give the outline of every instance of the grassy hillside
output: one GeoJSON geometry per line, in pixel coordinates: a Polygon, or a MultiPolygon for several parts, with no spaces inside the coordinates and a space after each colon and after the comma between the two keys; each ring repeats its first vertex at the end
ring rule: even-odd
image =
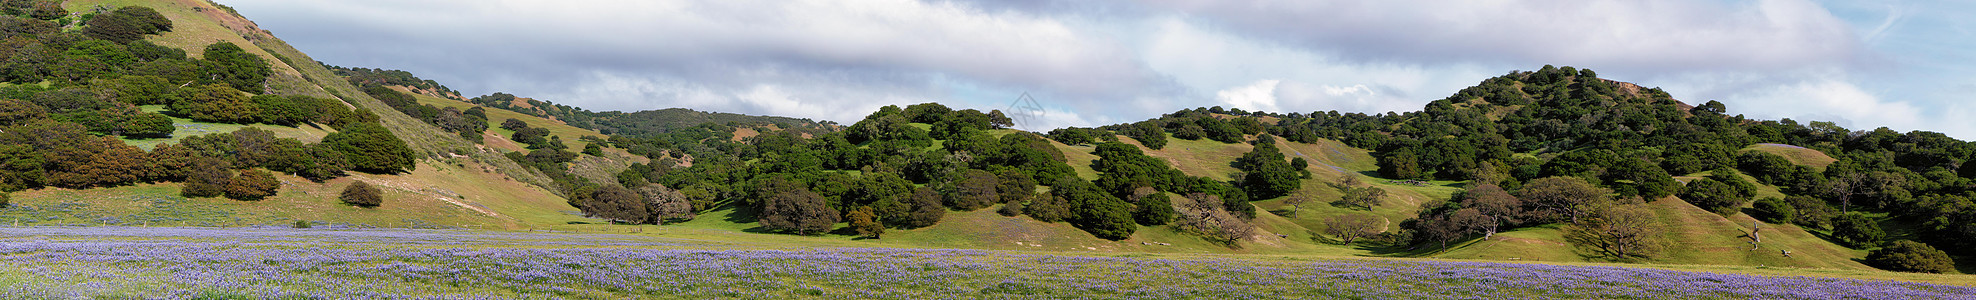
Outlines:
{"type": "MultiPolygon", "coordinates": [[[[568,205],[552,194],[525,191],[520,187],[489,188],[484,182],[521,182],[523,186],[548,182],[541,175],[515,164],[497,151],[480,149],[471,143],[394,110],[368,96],[309,57],[244,18],[205,0],[78,0],[64,2],[70,11],[85,11],[93,7],[149,6],[173,21],[174,30],[148,39],[161,45],[183,49],[196,58],[209,43],[231,42],[269,62],[274,72],[267,82],[270,94],[306,95],[341,100],[354,107],[368,109],[379,116],[383,125],[408,144],[422,160],[414,173],[395,175],[357,175],[423,184],[400,185],[402,192],[430,198],[429,190],[456,191],[463,195],[490,193],[489,199],[516,203],[502,209],[536,207],[553,211],[568,205]],[[447,174],[467,170],[490,172],[501,176],[474,175],[472,180],[463,180],[447,174]]],[[[310,218],[313,209],[335,206],[332,188],[341,188],[347,178],[319,184],[284,176],[286,184],[281,198],[307,203],[267,211],[266,206],[285,202],[280,199],[253,203],[212,202],[215,210],[253,212],[259,217],[205,220],[217,225],[261,224],[283,218],[310,218]]],[[[356,213],[350,217],[324,213],[325,219],[386,226],[407,226],[429,218],[435,224],[490,226],[502,228],[524,228],[531,223],[491,217],[477,210],[446,210],[438,208],[472,206],[468,200],[465,205],[429,205],[394,209],[390,203],[375,212],[356,213]]],[[[174,119],[179,131],[170,138],[127,141],[145,148],[199,134],[228,132],[247,127],[262,127],[281,136],[307,141],[319,140],[330,131],[312,126],[294,127],[200,123],[182,119],[174,119]]],[[[17,203],[59,204],[64,193],[102,196],[90,201],[132,200],[119,195],[176,195],[175,184],[82,191],[48,189],[17,194],[17,203]]],[[[550,215],[522,210],[519,215],[550,215]]]]}
{"type": "Polygon", "coordinates": [[[542,201],[559,198],[539,188],[484,171],[475,164],[449,165],[429,163],[420,164],[418,170],[407,174],[391,175],[356,174],[323,182],[314,182],[294,176],[277,175],[283,186],[278,195],[261,201],[241,201],[222,198],[187,198],[179,196],[181,183],[144,184],[132,186],[78,190],[48,188],[12,193],[12,208],[0,209],[0,223],[27,225],[209,226],[288,226],[299,220],[313,222],[320,226],[507,229],[527,229],[547,224],[586,220],[570,213],[576,210],[559,201],[542,201]],[[341,189],[355,181],[364,181],[384,189],[385,204],[375,208],[362,208],[343,204],[337,198],[341,189]]]}
{"type": "Polygon", "coordinates": [[[1837,161],[1823,152],[1813,149],[1790,145],[1780,144],[1756,144],[1740,150],[1743,151],[1754,151],[1768,153],[1784,157],[1794,163],[1801,165],[1809,166],[1821,171],[1827,166],[1837,161]]]}

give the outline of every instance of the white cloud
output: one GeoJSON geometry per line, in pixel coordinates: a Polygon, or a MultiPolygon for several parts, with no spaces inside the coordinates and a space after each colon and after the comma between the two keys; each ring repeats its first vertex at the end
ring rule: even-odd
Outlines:
{"type": "Polygon", "coordinates": [[[1758,116],[1769,116],[1773,118],[1791,118],[1807,121],[1819,120],[1836,122],[1855,130],[1870,130],[1876,127],[1886,126],[1904,131],[1921,129],[1930,124],[1926,120],[1933,119],[1926,116],[1921,109],[1906,102],[1888,101],[1882,100],[1850,83],[1831,79],[1808,79],[1804,81],[1748,90],[1743,92],[1729,95],[1730,103],[1741,104],[1746,108],[1737,111],[1747,111],[1758,116]]]}
{"type": "Polygon", "coordinates": [[[1863,127],[1939,130],[1964,137],[1976,133],[1955,116],[1976,115],[1959,105],[1969,69],[1967,12],[1976,6],[1905,3],[1890,12],[1881,3],[1813,3],[1806,0],[1527,1],[1163,0],[787,0],[224,0],[292,44],[331,64],[404,69],[474,95],[501,91],[599,110],[637,110],[670,107],[854,121],[881,105],[936,101],[993,110],[1026,91],[1048,107],[1037,129],[1137,121],[1182,108],[1217,105],[1281,112],[1339,111],[1362,112],[1411,111],[1491,76],[1553,64],[1595,69],[1604,77],[1662,87],[1690,103],[1721,98],[1734,111],[1762,117],[1843,118],[1863,127]]]}
{"type": "Polygon", "coordinates": [[[941,89],[936,78],[953,78],[983,85],[1012,87],[1074,99],[1129,101],[1170,82],[1146,68],[1114,39],[1091,35],[1064,21],[1006,10],[988,11],[959,3],[906,0],[798,1],[710,0],[473,1],[319,0],[289,1],[242,0],[232,4],[286,38],[292,32],[379,40],[375,42],[300,39],[297,46],[335,64],[407,69],[470,93],[508,92],[601,110],[636,110],[693,105],[713,105],[702,109],[743,109],[744,114],[865,115],[861,113],[818,113],[878,107],[870,103],[947,100],[925,97],[941,89]],[[338,33],[354,29],[372,33],[366,35],[338,33]],[[744,101],[733,105],[707,99],[744,101]]]}
{"type": "Polygon", "coordinates": [[[1281,111],[1277,105],[1276,90],[1280,80],[1261,80],[1249,85],[1236,87],[1224,90],[1218,92],[1216,100],[1225,105],[1250,111],[1281,111]]]}
{"type": "Polygon", "coordinates": [[[1366,1],[1260,0],[1234,1],[1192,0],[1147,0],[1226,27],[1229,31],[1359,60],[1406,63],[1461,63],[1564,64],[1603,69],[1678,72],[1697,70],[1782,69],[1811,64],[1845,64],[1861,55],[1862,47],[1848,25],[1814,3],[1800,0],[1763,0],[1733,4],[1704,0],[1635,1],[1439,1],[1417,0],[1366,1]]]}

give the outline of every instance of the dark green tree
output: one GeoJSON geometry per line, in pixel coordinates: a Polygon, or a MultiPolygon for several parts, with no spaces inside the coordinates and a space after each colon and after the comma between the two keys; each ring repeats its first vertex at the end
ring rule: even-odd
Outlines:
{"type": "Polygon", "coordinates": [[[232,123],[254,123],[260,116],[260,108],[253,103],[247,95],[236,89],[225,85],[217,84],[208,84],[178,90],[172,96],[171,110],[194,120],[211,122],[232,123]]]}
{"type": "Polygon", "coordinates": [[[1855,249],[1864,249],[1878,246],[1885,237],[1885,233],[1875,220],[1859,212],[1851,212],[1839,216],[1833,220],[1832,236],[1839,239],[1841,243],[1855,249]]]}
{"type": "Polygon", "coordinates": [[[1276,146],[1272,138],[1266,135],[1259,137],[1254,148],[1237,161],[1244,173],[1244,186],[1252,197],[1259,199],[1271,199],[1285,196],[1301,187],[1302,175],[1287,162],[1276,146]]]}
{"type": "Polygon", "coordinates": [[[927,187],[920,187],[914,190],[909,200],[910,208],[905,217],[891,223],[895,226],[903,228],[920,228],[934,225],[943,217],[947,209],[941,204],[942,196],[934,189],[927,187]]]}
{"type": "Polygon", "coordinates": [[[1170,199],[1165,193],[1157,193],[1145,196],[1138,199],[1135,204],[1137,211],[1133,214],[1134,218],[1140,225],[1151,226],[1165,225],[1174,218],[1175,212],[1170,199]]]}
{"type": "Polygon", "coordinates": [[[954,191],[947,195],[947,206],[962,211],[972,211],[990,206],[1000,201],[1001,197],[998,192],[997,175],[986,171],[970,169],[962,172],[959,182],[955,184],[954,191]]]}
{"type": "Polygon", "coordinates": [[[770,193],[762,202],[760,223],[768,230],[793,233],[801,235],[812,235],[829,231],[839,219],[839,212],[829,207],[825,198],[798,183],[779,178],[770,180],[765,190],[770,193]]]}
{"type": "Polygon", "coordinates": [[[651,205],[643,196],[627,188],[616,185],[605,185],[598,188],[595,193],[583,207],[584,212],[590,216],[630,224],[650,224],[655,223],[654,214],[650,211],[651,205]]]}
{"type": "Polygon", "coordinates": [[[171,136],[176,129],[174,122],[170,117],[162,114],[154,113],[143,113],[130,116],[122,126],[122,132],[125,137],[136,138],[159,138],[171,136]]]}
{"type": "Polygon", "coordinates": [[[259,94],[263,92],[263,84],[272,72],[269,64],[257,55],[250,53],[230,42],[219,42],[206,47],[203,56],[203,64],[208,76],[201,82],[225,84],[236,90],[259,94]]]}
{"type": "Polygon", "coordinates": [[[87,25],[82,31],[84,35],[94,38],[112,41],[120,44],[142,39],[144,35],[172,31],[173,25],[170,20],[149,7],[139,6],[128,6],[106,13],[98,14],[83,23],[87,25]]]}
{"type": "Polygon", "coordinates": [[[1724,215],[1732,214],[1748,200],[1729,185],[1716,180],[1712,177],[1705,177],[1690,181],[1678,197],[1700,208],[1724,215]]]}
{"type": "Polygon", "coordinates": [[[1769,197],[1756,200],[1753,204],[1751,212],[1751,216],[1767,222],[1778,224],[1787,224],[1794,223],[1798,214],[1796,208],[1783,198],[1769,197]]]}
{"type": "Polygon", "coordinates": [[[1880,249],[1871,252],[1865,260],[1866,264],[1885,270],[1903,272],[1932,273],[1951,273],[1955,271],[1953,260],[1947,253],[1925,244],[1908,240],[1900,240],[1892,243],[1880,249]]]}
{"type": "Polygon", "coordinates": [[[416,167],[412,150],[402,141],[385,128],[371,123],[355,123],[345,126],[340,132],[332,133],[325,137],[322,143],[343,154],[353,170],[377,174],[389,174],[410,171],[416,167]]]}

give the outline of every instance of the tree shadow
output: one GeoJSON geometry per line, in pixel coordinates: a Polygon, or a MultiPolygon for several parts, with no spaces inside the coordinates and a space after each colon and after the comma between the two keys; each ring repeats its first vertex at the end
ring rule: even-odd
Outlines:
{"type": "MultiPolygon", "coordinates": [[[[724,221],[738,224],[757,223],[760,217],[757,209],[736,204],[731,203],[722,206],[718,209],[728,209],[733,211],[724,217],[724,221]]],[[[758,225],[756,226],[742,229],[743,232],[768,234],[773,233],[779,233],[758,225]]]]}
{"type": "Polygon", "coordinates": [[[752,223],[759,222],[759,211],[751,207],[746,207],[733,204],[727,204],[717,209],[723,209],[732,210],[733,212],[727,215],[723,220],[734,223],[752,223]]]}

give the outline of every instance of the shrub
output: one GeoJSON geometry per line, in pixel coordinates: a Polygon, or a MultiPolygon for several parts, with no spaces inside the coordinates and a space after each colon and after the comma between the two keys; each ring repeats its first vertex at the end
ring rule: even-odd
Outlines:
{"type": "Polygon", "coordinates": [[[252,123],[260,117],[260,108],[251,102],[251,98],[238,89],[222,84],[208,84],[178,90],[172,96],[170,109],[191,119],[200,121],[243,124],[252,123]]]}
{"type": "Polygon", "coordinates": [[[1860,213],[1854,212],[1845,214],[1833,220],[1833,236],[1839,239],[1844,244],[1851,248],[1860,249],[1870,248],[1878,245],[1885,236],[1884,232],[1874,220],[1860,213]]]}
{"type": "Polygon", "coordinates": [[[1798,216],[1796,208],[1790,203],[1781,198],[1770,197],[1757,200],[1753,205],[1752,212],[1753,217],[1775,224],[1789,224],[1794,222],[1798,216]]]}
{"type": "Polygon", "coordinates": [[[344,126],[341,131],[327,135],[321,143],[343,154],[353,170],[377,174],[389,174],[412,170],[416,167],[414,153],[407,145],[388,130],[378,125],[367,123],[354,123],[344,126]]]}
{"type": "Polygon", "coordinates": [[[345,187],[341,193],[339,199],[345,203],[362,207],[375,207],[381,205],[383,200],[381,190],[374,186],[365,182],[357,181],[345,187]]]}
{"type": "Polygon", "coordinates": [[[829,208],[824,197],[804,187],[800,183],[788,182],[778,178],[766,184],[766,192],[771,194],[763,201],[760,223],[768,230],[789,232],[802,235],[811,235],[828,231],[838,220],[839,214],[836,210],[829,208]]]}
{"type": "Polygon", "coordinates": [[[1698,207],[1720,214],[1727,215],[1732,213],[1747,199],[1742,197],[1733,185],[1716,180],[1715,177],[1705,177],[1690,182],[1682,191],[1678,197],[1698,207]]]}
{"type": "Polygon", "coordinates": [[[909,199],[910,208],[905,217],[898,220],[890,220],[895,226],[905,228],[916,228],[934,225],[944,216],[946,209],[941,203],[942,198],[934,189],[927,187],[921,187],[916,189],[909,199]]]}
{"type": "Polygon", "coordinates": [[[998,183],[995,175],[986,171],[970,169],[963,172],[960,181],[956,184],[954,192],[947,195],[947,205],[955,209],[963,211],[972,211],[991,206],[1002,198],[998,193],[998,183]]]}
{"type": "Polygon", "coordinates": [[[209,157],[196,157],[191,160],[182,190],[181,195],[188,198],[211,197],[220,196],[225,193],[225,187],[234,177],[233,171],[227,168],[225,161],[209,157]]]}
{"type": "Polygon", "coordinates": [[[173,25],[170,20],[149,7],[137,6],[129,6],[107,13],[97,15],[84,23],[88,26],[81,31],[89,37],[117,42],[121,44],[141,39],[144,35],[164,32],[172,30],[173,25]]]}
{"type": "Polygon", "coordinates": [[[242,171],[225,185],[225,193],[226,197],[238,200],[255,201],[261,200],[267,197],[276,195],[281,183],[272,175],[268,171],[260,169],[251,169],[242,171]]]}
{"type": "Polygon", "coordinates": [[[866,238],[875,239],[880,238],[883,233],[885,228],[877,219],[878,218],[870,206],[860,206],[850,212],[847,216],[849,220],[849,226],[861,236],[866,238]]]}
{"type": "Polygon", "coordinates": [[[1885,270],[1903,272],[1938,273],[1947,273],[1955,271],[1953,260],[1943,251],[1922,243],[1906,240],[1894,241],[1884,248],[1872,251],[1866,259],[1866,264],[1885,270]]]}
{"type": "Polygon", "coordinates": [[[1151,226],[1165,225],[1171,221],[1174,217],[1175,211],[1172,206],[1170,198],[1164,193],[1147,195],[1139,199],[1136,203],[1136,211],[1134,215],[1135,221],[1142,225],[1151,226]]]}

